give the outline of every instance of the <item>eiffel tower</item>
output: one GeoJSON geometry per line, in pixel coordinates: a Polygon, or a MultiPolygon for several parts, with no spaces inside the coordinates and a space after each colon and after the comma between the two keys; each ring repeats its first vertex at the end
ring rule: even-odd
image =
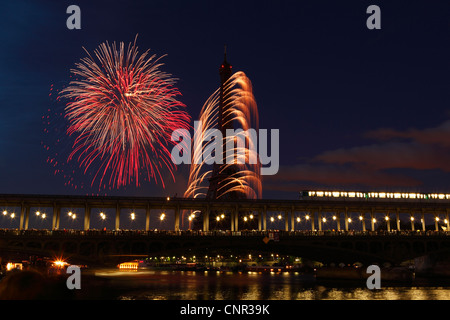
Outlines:
{"type": "MultiPolygon", "coordinates": [[[[245,194],[235,191],[226,191],[236,186],[232,183],[230,183],[230,177],[238,174],[239,169],[236,165],[226,166],[225,161],[225,148],[224,146],[222,157],[224,164],[214,164],[213,171],[210,179],[209,180],[209,186],[206,198],[209,199],[241,199],[245,198],[245,194]]],[[[232,117],[231,113],[227,112],[230,106],[228,101],[231,101],[228,99],[230,88],[225,87],[225,84],[232,74],[232,66],[228,63],[226,53],[226,47],[225,45],[224,60],[219,69],[220,78],[221,82],[220,87],[219,110],[218,115],[218,129],[221,130],[222,136],[225,137],[227,129],[234,129],[232,121],[229,119],[232,117]]]]}
{"type": "MultiPolygon", "coordinates": [[[[236,177],[240,170],[238,165],[228,165],[225,163],[226,155],[226,149],[224,146],[222,157],[224,164],[214,164],[213,171],[209,180],[209,187],[205,198],[213,200],[219,199],[224,200],[231,200],[246,199],[245,193],[237,191],[228,191],[239,183],[232,183],[230,177],[236,177]]],[[[224,60],[219,69],[220,79],[220,94],[219,101],[218,124],[218,128],[221,132],[223,137],[226,137],[226,129],[234,129],[231,119],[232,115],[229,111],[230,105],[229,98],[231,87],[225,85],[232,75],[232,65],[228,64],[225,45],[224,60]]],[[[230,213],[225,213],[225,217],[220,223],[220,228],[214,220],[216,216],[223,214],[225,212],[210,212],[211,216],[204,217],[212,223],[219,229],[228,229],[231,223],[230,213]]],[[[245,223],[245,228],[250,229],[257,229],[257,219],[245,223]]],[[[248,213],[244,212],[238,212],[237,220],[242,220],[242,217],[248,213]]],[[[195,228],[200,228],[198,219],[195,228]]],[[[203,213],[199,216],[203,218],[203,213]]]]}

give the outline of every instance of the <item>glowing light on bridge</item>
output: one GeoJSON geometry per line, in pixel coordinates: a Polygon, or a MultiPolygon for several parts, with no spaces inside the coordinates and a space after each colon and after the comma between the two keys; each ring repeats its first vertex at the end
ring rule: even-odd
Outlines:
{"type": "Polygon", "coordinates": [[[6,216],[8,212],[5,210],[1,213],[5,216],[6,216]]]}

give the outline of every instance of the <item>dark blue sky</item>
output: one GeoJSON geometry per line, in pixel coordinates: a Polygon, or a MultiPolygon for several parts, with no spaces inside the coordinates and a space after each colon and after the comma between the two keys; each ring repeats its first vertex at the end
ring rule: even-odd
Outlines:
{"type": "MultiPolygon", "coordinates": [[[[192,118],[196,120],[204,102],[219,85],[218,68],[223,58],[223,46],[227,43],[229,60],[235,71],[242,70],[251,79],[260,114],[260,128],[280,130],[280,170],[277,175],[263,178],[263,194],[265,198],[297,198],[297,191],[309,188],[375,190],[449,191],[450,165],[450,3],[446,1],[297,1],[13,1],[3,4],[0,19],[0,193],[86,194],[90,191],[65,187],[63,177],[53,174],[53,168],[46,163],[48,152],[40,145],[44,138],[42,118],[55,104],[49,96],[50,86],[61,87],[69,82],[69,71],[79,59],[85,57],[84,47],[91,52],[103,41],[132,42],[137,33],[140,51],[149,49],[158,56],[166,54],[164,70],[179,78],[178,87],[183,95],[181,99],[192,118]],[[66,25],[66,7],[76,3],[81,9],[81,30],[67,30],[66,25]],[[366,25],[366,9],[371,3],[381,7],[381,30],[367,30],[366,25]]],[[[169,183],[165,190],[151,182],[137,188],[121,189],[108,194],[159,196],[184,192],[187,167],[181,167],[177,173],[177,183],[169,183]]]]}

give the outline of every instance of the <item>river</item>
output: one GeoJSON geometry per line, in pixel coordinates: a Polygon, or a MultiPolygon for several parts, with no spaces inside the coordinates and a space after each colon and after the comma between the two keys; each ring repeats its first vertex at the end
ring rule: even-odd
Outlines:
{"type": "Polygon", "coordinates": [[[124,271],[109,269],[90,270],[90,276],[95,280],[91,283],[90,298],[126,300],[450,300],[450,280],[428,279],[415,279],[410,283],[381,283],[381,289],[369,290],[363,281],[327,281],[317,280],[314,276],[295,273],[218,272],[214,271],[161,271],[157,270],[129,271],[124,271]]]}

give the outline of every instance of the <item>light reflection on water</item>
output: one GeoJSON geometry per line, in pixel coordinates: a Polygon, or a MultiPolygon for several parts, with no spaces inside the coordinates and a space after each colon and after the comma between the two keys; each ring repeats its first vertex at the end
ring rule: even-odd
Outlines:
{"type": "Polygon", "coordinates": [[[338,282],[328,283],[316,281],[313,277],[299,274],[277,273],[278,274],[217,272],[165,271],[141,271],[133,272],[113,271],[109,270],[96,272],[97,277],[105,277],[109,279],[111,288],[118,292],[117,298],[124,300],[274,300],[450,300],[450,282],[443,286],[431,285],[427,283],[407,285],[397,285],[387,284],[379,290],[370,290],[365,287],[365,283],[358,283],[338,282]]]}

